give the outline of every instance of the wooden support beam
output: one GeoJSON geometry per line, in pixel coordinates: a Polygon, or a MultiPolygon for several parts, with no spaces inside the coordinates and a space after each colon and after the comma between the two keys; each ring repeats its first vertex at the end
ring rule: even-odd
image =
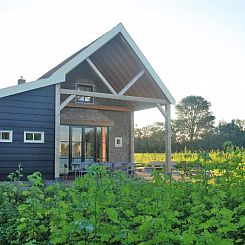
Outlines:
{"type": "Polygon", "coordinates": [[[60,168],[59,157],[60,152],[59,154],[60,135],[60,84],[56,84],[56,86],[55,91],[56,89],[55,96],[55,176],[54,176],[56,180],[59,180],[59,172],[60,168]]]}
{"type": "Polygon", "coordinates": [[[72,101],[76,96],[77,95],[70,95],[65,101],[64,100],[60,106],[60,111],[72,101]]]}
{"type": "Polygon", "coordinates": [[[167,170],[170,175],[171,173],[171,106],[170,104],[166,104],[165,107],[166,116],[165,121],[165,152],[166,156],[167,170]]]}
{"type": "Polygon", "coordinates": [[[90,109],[99,110],[117,111],[132,111],[131,109],[127,107],[115,106],[100,105],[94,104],[89,104],[73,103],[69,103],[67,106],[67,107],[72,108],[90,109]]]}
{"type": "Polygon", "coordinates": [[[92,61],[88,58],[86,59],[89,64],[92,68],[97,74],[101,79],[107,87],[113,94],[117,94],[117,93],[113,88],[108,81],[99,70],[92,61]]]}
{"type": "Polygon", "coordinates": [[[132,110],[130,117],[131,118],[130,125],[130,161],[133,162],[134,162],[134,113],[132,110]]]}
{"type": "Polygon", "coordinates": [[[168,103],[165,99],[161,99],[149,98],[143,97],[129,96],[114,94],[103,93],[93,92],[82,91],[65,89],[61,89],[60,92],[62,94],[67,94],[71,95],[71,94],[79,96],[84,96],[101,98],[119,100],[130,101],[141,102],[157,104],[161,104],[163,105],[168,103]]]}
{"type": "Polygon", "coordinates": [[[133,86],[144,73],[144,70],[143,70],[140,72],[130,81],[128,83],[118,94],[121,95],[125,94],[129,89],[132,85],[133,86]]]}
{"type": "Polygon", "coordinates": [[[166,113],[160,104],[157,104],[157,106],[159,110],[165,118],[166,119],[167,118],[167,114],[166,113]]]}

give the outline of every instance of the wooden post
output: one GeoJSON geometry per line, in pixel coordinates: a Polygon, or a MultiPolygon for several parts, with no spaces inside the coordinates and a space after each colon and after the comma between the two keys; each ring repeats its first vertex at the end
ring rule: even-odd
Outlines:
{"type": "Polygon", "coordinates": [[[60,135],[60,84],[56,84],[55,102],[55,180],[59,180],[59,172],[60,168],[59,157],[59,153],[60,135]]]}
{"type": "Polygon", "coordinates": [[[133,162],[134,162],[134,113],[132,110],[130,117],[131,118],[130,121],[130,161],[133,162]]]}
{"type": "Polygon", "coordinates": [[[106,127],[102,127],[101,130],[101,146],[102,154],[101,158],[102,160],[100,161],[105,162],[106,162],[106,151],[107,153],[106,144],[106,127]]]}
{"type": "Polygon", "coordinates": [[[170,175],[171,171],[171,106],[172,105],[169,104],[165,105],[165,111],[166,115],[165,122],[165,151],[166,157],[167,171],[170,175]]]}

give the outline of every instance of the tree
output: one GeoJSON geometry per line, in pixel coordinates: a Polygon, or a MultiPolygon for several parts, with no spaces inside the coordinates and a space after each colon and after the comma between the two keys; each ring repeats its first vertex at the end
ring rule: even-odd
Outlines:
{"type": "Polygon", "coordinates": [[[211,132],[214,128],[214,122],[215,118],[210,110],[211,104],[206,100],[200,96],[187,96],[180,101],[176,106],[176,111],[177,119],[173,123],[174,132],[176,136],[176,140],[180,142],[184,142],[189,141],[191,144],[195,140],[200,139],[206,134],[211,132]]]}
{"type": "Polygon", "coordinates": [[[164,152],[165,147],[164,140],[164,134],[165,136],[164,127],[164,123],[160,122],[157,122],[152,125],[147,126],[142,128],[136,128],[135,131],[135,152],[164,152]]]}
{"type": "Polygon", "coordinates": [[[223,143],[226,141],[231,141],[235,146],[239,146],[240,147],[245,146],[245,122],[242,120],[236,119],[238,120],[231,120],[230,124],[224,121],[220,122],[217,128],[218,130],[217,140],[219,140],[221,145],[223,143]]]}

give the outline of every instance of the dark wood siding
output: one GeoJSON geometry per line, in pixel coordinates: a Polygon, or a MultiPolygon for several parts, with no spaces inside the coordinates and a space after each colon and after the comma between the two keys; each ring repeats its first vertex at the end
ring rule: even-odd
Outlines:
{"type": "Polygon", "coordinates": [[[54,179],[55,137],[55,85],[46,87],[10,96],[4,98],[0,98],[0,130],[13,130],[13,143],[0,143],[0,180],[5,180],[8,174],[15,171],[20,162],[22,166],[24,175],[26,176],[36,171],[40,171],[43,175],[45,179],[54,179]],[[24,143],[24,131],[43,131],[45,135],[44,138],[45,143],[24,143]]]}

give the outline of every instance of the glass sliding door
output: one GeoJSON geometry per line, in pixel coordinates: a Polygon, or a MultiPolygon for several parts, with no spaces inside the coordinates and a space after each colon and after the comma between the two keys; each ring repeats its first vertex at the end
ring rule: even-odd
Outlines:
{"type": "Polygon", "coordinates": [[[66,169],[70,168],[69,167],[69,161],[70,163],[69,156],[69,126],[61,125],[60,128],[60,163],[60,173],[63,174],[65,173],[66,169]]]}
{"type": "Polygon", "coordinates": [[[95,127],[84,127],[84,161],[88,162],[92,162],[96,161],[96,156],[95,139],[95,127]]]}
{"type": "Polygon", "coordinates": [[[108,127],[81,126],[61,125],[60,128],[60,173],[64,173],[64,170],[71,169],[71,163],[80,163],[84,161],[89,162],[104,162],[108,161],[108,127]]]}
{"type": "Polygon", "coordinates": [[[83,128],[79,127],[72,127],[71,130],[72,137],[71,138],[72,143],[71,156],[71,162],[76,163],[80,163],[83,159],[82,160],[83,153],[82,149],[83,143],[83,128]]]}

